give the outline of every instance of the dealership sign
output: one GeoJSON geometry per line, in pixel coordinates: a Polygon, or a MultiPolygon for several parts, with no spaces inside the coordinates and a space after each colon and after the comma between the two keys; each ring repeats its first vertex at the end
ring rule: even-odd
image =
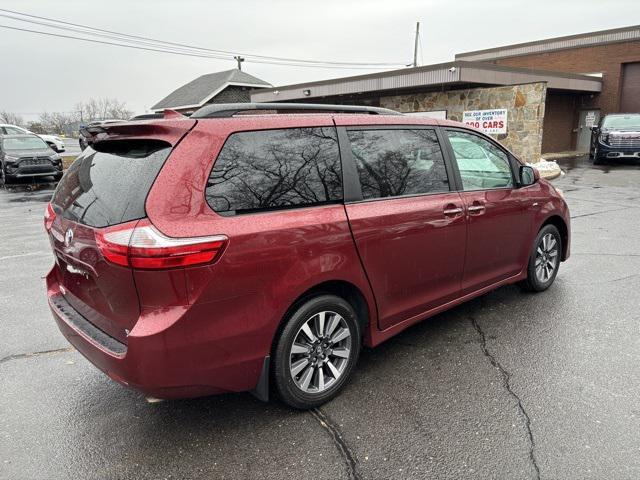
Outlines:
{"type": "Polygon", "coordinates": [[[487,134],[507,134],[507,109],[496,109],[494,110],[486,110],[464,111],[463,114],[463,122],[467,125],[475,128],[487,134]]]}

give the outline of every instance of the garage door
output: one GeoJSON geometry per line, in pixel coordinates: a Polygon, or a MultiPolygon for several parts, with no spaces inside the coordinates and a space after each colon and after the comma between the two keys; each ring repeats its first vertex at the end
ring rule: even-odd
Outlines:
{"type": "Polygon", "coordinates": [[[621,95],[621,106],[620,111],[626,113],[632,113],[640,112],[640,62],[623,64],[623,73],[621,95]]]}

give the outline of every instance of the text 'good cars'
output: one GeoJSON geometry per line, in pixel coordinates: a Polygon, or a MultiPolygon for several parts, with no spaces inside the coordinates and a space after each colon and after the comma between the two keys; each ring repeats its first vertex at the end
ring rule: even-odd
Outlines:
{"type": "Polygon", "coordinates": [[[62,177],[63,171],[62,159],[40,137],[30,134],[22,135],[0,135],[0,184],[7,184],[16,180],[51,176],[57,181],[62,177]]]}
{"type": "Polygon", "coordinates": [[[55,254],[55,264],[46,278],[49,304],[62,334],[86,357],[113,380],[160,399],[246,391],[266,400],[270,391],[295,408],[313,408],[334,397],[348,381],[363,345],[373,347],[419,321],[499,287],[516,281],[531,292],[549,289],[570,250],[569,211],[561,193],[492,138],[456,122],[404,116],[389,110],[366,107],[289,104],[223,104],[204,107],[188,118],[173,114],[164,119],[103,125],[93,131],[87,147],[61,180],[45,213],[45,227],[55,254]]]}

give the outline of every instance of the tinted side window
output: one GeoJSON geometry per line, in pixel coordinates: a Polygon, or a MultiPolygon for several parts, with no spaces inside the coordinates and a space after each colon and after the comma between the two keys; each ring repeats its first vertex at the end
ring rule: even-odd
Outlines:
{"type": "Polygon", "coordinates": [[[400,129],[386,130],[378,129],[374,130],[352,130],[347,132],[355,159],[364,199],[380,198],[416,194],[423,194],[449,191],[449,184],[442,152],[434,130],[426,129],[404,130],[400,129]]]}
{"type": "Polygon", "coordinates": [[[217,159],[210,175],[206,190],[206,199],[213,210],[223,215],[232,215],[260,210],[312,205],[342,200],[342,174],[336,133],[334,128],[322,127],[273,130],[235,133],[228,138],[217,159]]]}
{"type": "Polygon", "coordinates": [[[474,190],[513,187],[513,178],[507,154],[489,141],[476,135],[453,130],[448,132],[449,138],[461,176],[464,190],[474,190]]]}

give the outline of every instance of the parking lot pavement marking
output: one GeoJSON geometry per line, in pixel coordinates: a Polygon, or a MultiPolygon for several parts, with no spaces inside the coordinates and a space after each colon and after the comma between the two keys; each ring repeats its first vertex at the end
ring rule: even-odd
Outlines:
{"type": "Polygon", "coordinates": [[[75,349],[72,347],[67,347],[63,348],[42,351],[25,353],[15,354],[9,355],[0,359],[0,365],[6,362],[14,360],[25,359],[35,357],[42,355],[46,355],[53,354],[69,352],[73,351],[75,349]]]}
{"type": "Polygon", "coordinates": [[[26,257],[31,256],[51,256],[50,252],[44,251],[41,251],[37,252],[32,252],[21,254],[9,255],[0,257],[0,261],[11,259],[26,257]]]}

